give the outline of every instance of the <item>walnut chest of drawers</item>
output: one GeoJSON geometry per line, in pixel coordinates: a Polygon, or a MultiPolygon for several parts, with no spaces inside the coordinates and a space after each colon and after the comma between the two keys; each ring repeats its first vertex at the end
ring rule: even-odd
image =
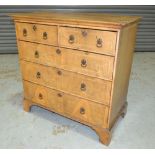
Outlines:
{"type": "Polygon", "coordinates": [[[112,128],[119,117],[120,116],[125,116],[127,104],[127,93],[135,42],[137,25],[141,17],[133,16],[121,16],[90,13],[73,13],[42,12],[38,13],[19,13],[11,15],[15,22],[17,40],[19,53],[19,57],[22,75],[24,91],[24,99],[23,103],[25,111],[29,111],[32,105],[36,105],[57,113],[61,115],[82,123],[89,126],[96,131],[99,136],[100,141],[104,144],[108,145],[111,139],[111,134],[112,128]]]}

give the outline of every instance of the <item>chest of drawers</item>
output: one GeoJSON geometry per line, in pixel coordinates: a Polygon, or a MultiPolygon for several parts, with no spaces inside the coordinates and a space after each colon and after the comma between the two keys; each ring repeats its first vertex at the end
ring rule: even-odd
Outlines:
{"type": "Polygon", "coordinates": [[[61,115],[89,126],[94,129],[99,136],[100,141],[104,144],[108,145],[111,139],[111,135],[112,129],[119,116],[124,116],[126,112],[127,102],[127,94],[129,79],[136,36],[137,24],[141,17],[133,16],[120,16],[100,14],[90,13],[70,13],[43,12],[39,13],[19,13],[11,15],[15,22],[17,41],[19,53],[19,59],[21,68],[24,92],[24,110],[29,112],[32,105],[36,105],[57,113],[61,115]]]}

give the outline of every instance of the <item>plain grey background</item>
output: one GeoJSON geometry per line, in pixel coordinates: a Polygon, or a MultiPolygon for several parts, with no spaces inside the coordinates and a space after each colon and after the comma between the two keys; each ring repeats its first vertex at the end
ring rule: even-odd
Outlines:
{"type": "Polygon", "coordinates": [[[135,51],[142,52],[148,52],[155,51],[155,5],[149,6],[130,6],[132,5],[126,6],[59,6],[50,6],[52,5],[44,6],[29,6],[23,5],[21,6],[0,6],[0,53],[17,53],[17,47],[16,43],[15,30],[13,21],[8,15],[9,13],[22,12],[44,11],[68,11],[73,12],[71,11],[92,12],[111,13],[116,14],[131,15],[135,15],[142,16],[142,20],[139,25],[137,36],[135,51]]]}

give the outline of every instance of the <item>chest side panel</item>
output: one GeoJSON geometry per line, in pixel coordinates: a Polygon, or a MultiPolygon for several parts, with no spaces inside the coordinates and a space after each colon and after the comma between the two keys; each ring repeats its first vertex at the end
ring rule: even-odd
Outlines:
{"type": "Polygon", "coordinates": [[[111,128],[116,120],[120,110],[127,100],[127,94],[129,82],[130,75],[132,64],[133,55],[135,42],[136,38],[137,24],[135,24],[125,28],[120,32],[118,48],[118,52],[116,58],[115,57],[116,64],[115,62],[114,80],[112,86],[112,91],[111,106],[110,117],[109,124],[111,128]]]}

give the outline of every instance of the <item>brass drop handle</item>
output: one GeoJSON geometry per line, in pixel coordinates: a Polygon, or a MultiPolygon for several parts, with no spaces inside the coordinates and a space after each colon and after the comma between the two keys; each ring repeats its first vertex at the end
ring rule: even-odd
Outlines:
{"type": "Polygon", "coordinates": [[[80,109],[80,114],[83,114],[81,115],[85,114],[85,110],[82,106],[80,109]]]}
{"type": "Polygon", "coordinates": [[[57,73],[58,75],[62,75],[62,71],[58,70],[57,73]]]}
{"type": "Polygon", "coordinates": [[[25,29],[23,29],[23,36],[26,37],[27,35],[27,30],[25,29]]]}
{"type": "Polygon", "coordinates": [[[87,31],[84,30],[81,32],[83,37],[86,37],[87,35],[87,31]]]}
{"type": "Polygon", "coordinates": [[[61,54],[61,50],[59,49],[57,49],[56,52],[57,54],[61,54]]]}
{"type": "Polygon", "coordinates": [[[39,72],[37,72],[36,77],[36,78],[40,79],[38,78],[41,78],[41,73],[39,72]]]}
{"type": "Polygon", "coordinates": [[[39,99],[41,99],[42,101],[43,97],[43,96],[40,92],[39,95],[39,99]]]}
{"type": "Polygon", "coordinates": [[[82,83],[81,84],[81,91],[86,91],[86,84],[82,83]]]}
{"type": "Polygon", "coordinates": [[[81,62],[81,67],[86,67],[87,65],[87,61],[84,59],[82,59],[81,62]]]}
{"type": "Polygon", "coordinates": [[[47,32],[43,32],[43,38],[45,41],[48,37],[48,36],[47,32]]]}
{"type": "Polygon", "coordinates": [[[39,58],[39,52],[37,51],[36,50],[34,56],[35,54],[35,58],[39,58]]]}
{"type": "Polygon", "coordinates": [[[75,39],[73,35],[70,35],[69,38],[68,42],[71,44],[74,43],[75,39]]]}
{"type": "Polygon", "coordinates": [[[34,25],[33,28],[34,31],[38,30],[37,29],[36,25],[34,25]]]}
{"type": "Polygon", "coordinates": [[[96,47],[97,46],[99,48],[103,47],[102,46],[103,41],[102,40],[100,37],[99,39],[97,39],[96,47]]]}

